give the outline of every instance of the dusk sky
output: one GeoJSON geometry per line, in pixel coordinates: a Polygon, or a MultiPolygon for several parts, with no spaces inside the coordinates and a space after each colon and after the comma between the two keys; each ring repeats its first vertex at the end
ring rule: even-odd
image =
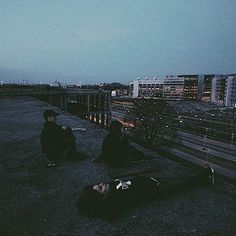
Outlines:
{"type": "Polygon", "coordinates": [[[86,0],[0,0],[0,80],[13,80],[14,76],[8,78],[8,74],[27,73],[32,75],[28,79],[32,82],[51,82],[50,74],[54,74],[62,83],[77,83],[80,79],[81,83],[118,82],[127,83],[139,76],[159,77],[173,74],[204,73],[236,73],[236,0],[116,0],[86,0]],[[36,72],[38,76],[32,76],[36,72]],[[44,74],[41,79],[40,74],[44,74]]]}

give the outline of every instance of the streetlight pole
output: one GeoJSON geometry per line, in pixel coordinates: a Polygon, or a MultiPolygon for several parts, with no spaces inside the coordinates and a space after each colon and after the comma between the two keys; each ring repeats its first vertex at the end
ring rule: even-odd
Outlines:
{"type": "Polygon", "coordinates": [[[233,115],[231,125],[232,125],[231,134],[231,149],[234,143],[234,124],[235,116],[236,106],[236,102],[233,107],[233,115]]]}
{"type": "Polygon", "coordinates": [[[205,136],[204,134],[203,139],[204,145],[203,150],[206,150],[206,142],[207,136],[208,128],[205,128],[205,136]]]}
{"type": "Polygon", "coordinates": [[[206,145],[207,138],[208,128],[205,128],[205,134],[203,138],[203,143],[204,141],[203,146],[203,150],[206,151],[206,152],[207,157],[206,155],[207,160],[207,164],[209,160],[208,159],[208,149],[206,145]]]}

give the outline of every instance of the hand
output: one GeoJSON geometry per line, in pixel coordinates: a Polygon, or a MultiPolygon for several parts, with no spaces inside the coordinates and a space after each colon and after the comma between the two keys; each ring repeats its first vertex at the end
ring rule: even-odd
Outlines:
{"type": "Polygon", "coordinates": [[[67,128],[67,126],[62,126],[62,129],[66,130],[67,128]]]}

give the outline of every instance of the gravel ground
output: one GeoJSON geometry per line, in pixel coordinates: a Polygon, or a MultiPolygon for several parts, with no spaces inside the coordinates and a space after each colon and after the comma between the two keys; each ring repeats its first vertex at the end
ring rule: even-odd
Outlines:
{"type": "MultiPolygon", "coordinates": [[[[0,100],[0,220],[0,235],[79,235],[85,236],[100,235],[142,235],[236,235],[236,205],[235,201],[236,191],[235,186],[220,179],[216,179],[217,183],[215,187],[203,187],[184,194],[174,196],[165,200],[144,205],[126,212],[118,219],[112,223],[97,219],[91,219],[79,215],[77,210],[74,206],[79,193],[85,185],[102,181],[111,181],[107,174],[110,170],[101,164],[92,163],[91,159],[98,156],[106,131],[101,129],[94,125],[41,101],[27,97],[20,97],[16,98],[6,98],[0,100]],[[44,110],[50,108],[55,109],[60,112],[59,123],[69,126],[86,128],[86,132],[76,131],[75,134],[78,147],[89,155],[89,159],[82,162],[68,162],[55,168],[47,168],[40,149],[39,136],[43,123],[42,114],[44,110]]],[[[161,177],[189,175],[196,171],[177,163],[157,155],[136,145],[148,155],[155,155],[155,162],[160,166],[157,175],[161,177]]]]}

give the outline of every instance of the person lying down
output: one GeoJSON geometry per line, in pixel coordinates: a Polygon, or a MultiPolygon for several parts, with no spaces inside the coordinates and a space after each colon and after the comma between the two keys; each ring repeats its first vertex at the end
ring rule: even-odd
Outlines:
{"type": "Polygon", "coordinates": [[[142,176],[134,177],[133,179],[127,180],[116,179],[108,183],[102,183],[86,186],[77,201],[76,206],[79,210],[79,214],[85,215],[91,217],[95,217],[102,218],[106,220],[113,220],[119,216],[123,212],[133,207],[160,199],[165,199],[165,197],[174,195],[179,192],[188,191],[195,188],[206,185],[214,185],[214,171],[212,167],[207,167],[200,173],[194,176],[177,178],[167,181],[161,181],[155,177],[142,176]]]}

